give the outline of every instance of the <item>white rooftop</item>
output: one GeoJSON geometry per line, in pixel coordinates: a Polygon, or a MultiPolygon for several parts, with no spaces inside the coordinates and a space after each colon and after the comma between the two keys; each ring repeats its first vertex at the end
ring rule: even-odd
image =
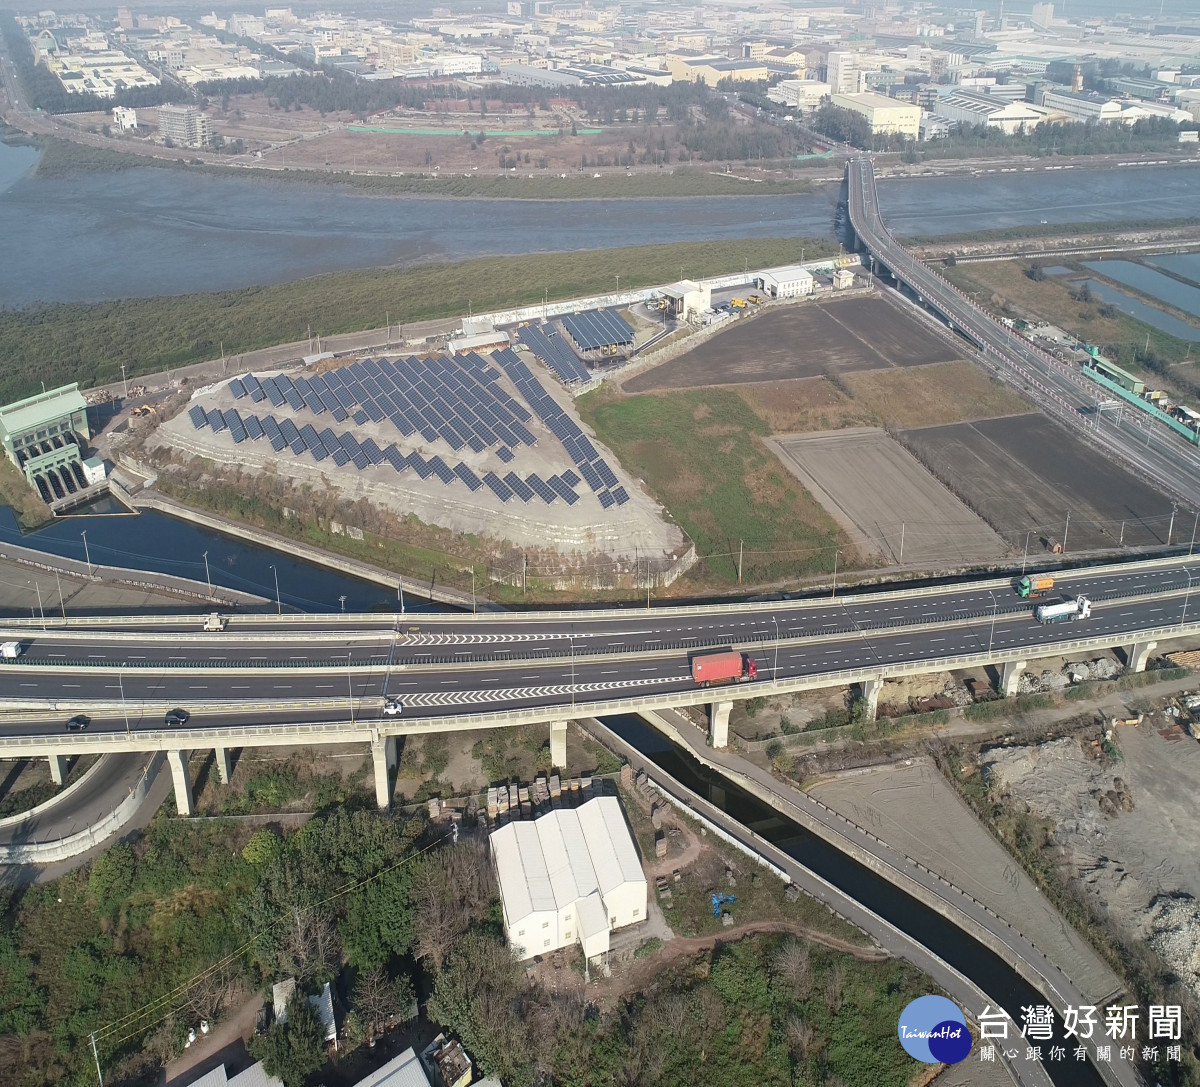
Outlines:
{"type": "MultiPolygon", "coordinates": [[[[260,1062],[229,1078],[223,1065],[218,1066],[194,1082],[188,1087],[283,1087],[282,1081],[266,1073],[261,1062],[260,1062]]],[[[423,1087],[429,1087],[426,1083],[423,1087]]]]}
{"type": "Polygon", "coordinates": [[[410,1047],[388,1062],[357,1082],[356,1087],[430,1087],[429,1081],[414,1050],[410,1047]]]}

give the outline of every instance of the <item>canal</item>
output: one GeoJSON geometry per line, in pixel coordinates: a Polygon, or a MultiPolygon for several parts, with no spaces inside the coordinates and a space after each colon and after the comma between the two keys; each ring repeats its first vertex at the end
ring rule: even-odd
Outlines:
{"type": "MultiPolygon", "coordinates": [[[[11,507],[0,507],[0,543],[11,543],[52,555],[104,565],[169,574],[203,583],[209,575],[213,584],[259,595],[275,601],[277,574],[279,602],[285,609],[312,613],[390,611],[399,609],[398,584],[389,586],[353,577],[330,568],[154,511],[130,513],[109,498],[81,513],[59,518],[32,533],[22,533],[11,507]]],[[[432,603],[410,588],[412,579],[406,579],[404,604],[407,611],[448,611],[450,606],[432,603]]]]}
{"type": "MultiPolygon", "coordinates": [[[[972,981],[1020,1024],[1020,1007],[1047,1003],[1045,998],[1019,976],[1011,966],[933,910],[708,768],[633,714],[603,718],[603,723],[667,773],[927,948],[972,981]]],[[[1061,1036],[1061,1008],[1055,1008],[1055,1041],[1041,1044],[1044,1067],[1057,1087],[1102,1087],[1102,1080],[1089,1062],[1074,1059],[1072,1044],[1061,1036]],[[1050,1045],[1066,1046],[1066,1058],[1058,1062],[1049,1060],[1050,1045]]],[[[1007,1048],[1026,1049],[1018,1027],[1011,1027],[1007,1048]]],[[[966,1009],[977,1017],[982,1007],[966,1009]]]]}

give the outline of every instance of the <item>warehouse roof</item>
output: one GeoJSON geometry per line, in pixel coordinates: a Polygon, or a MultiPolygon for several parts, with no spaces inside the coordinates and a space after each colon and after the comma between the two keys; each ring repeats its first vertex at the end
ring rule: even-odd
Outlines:
{"type": "Polygon", "coordinates": [[[385,1064],[357,1082],[354,1087],[429,1087],[429,1081],[414,1050],[410,1047],[385,1064]]]}
{"type": "Polygon", "coordinates": [[[219,1065],[191,1084],[190,1087],[283,1087],[281,1080],[276,1077],[267,1074],[261,1061],[231,1077],[227,1076],[224,1065],[219,1065]]]}
{"type": "MultiPolygon", "coordinates": [[[[616,797],[597,797],[576,809],[556,809],[531,822],[511,822],[493,832],[490,841],[497,869],[505,912],[511,922],[536,912],[553,912],[573,902],[604,894],[628,882],[645,882],[638,855],[616,797]]],[[[597,906],[600,918],[606,916],[597,896],[597,906]]]]}

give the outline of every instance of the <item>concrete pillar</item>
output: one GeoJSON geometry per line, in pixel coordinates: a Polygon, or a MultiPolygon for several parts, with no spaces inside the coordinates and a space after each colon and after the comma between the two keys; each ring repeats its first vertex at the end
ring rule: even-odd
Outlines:
{"type": "Polygon", "coordinates": [[[1127,666],[1127,672],[1144,672],[1151,653],[1158,646],[1156,641],[1134,642],[1126,652],[1127,666]]]}
{"type": "Polygon", "coordinates": [[[230,783],[232,773],[230,756],[228,748],[218,747],[214,749],[216,768],[220,778],[221,783],[226,784],[230,783]]]}
{"type": "Polygon", "coordinates": [[[1003,697],[1011,697],[1017,693],[1019,677],[1027,668],[1029,664],[1025,661],[1011,661],[1004,664],[1001,671],[1000,692],[1003,697]]]}
{"type": "Polygon", "coordinates": [[[884,676],[877,676],[862,682],[862,697],[865,704],[865,710],[864,719],[868,721],[876,721],[879,696],[882,691],[884,683],[884,676]]]}
{"type": "Polygon", "coordinates": [[[565,768],[567,764],[567,721],[556,721],[551,723],[551,762],[553,767],[559,769],[565,768]]]}
{"type": "Polygon", "coordinates": [[[377,806],[382,810],[386,810],[390,807],[391,793],[391,771],[396,765],[396,737],[387,736],[374,738],[371,743],[376,791],[377,806]]]}
{"type": "Polygon", "coordinates": [[[57,785],[62,785],[64,781],[66,766],[66,757],[61,755],[54,754],[47,756],[49,764],[50,774],[52,782],[57,785]]]}
{"type": "Polygon", "coordinates": [[[710,714],[709,745],[714,748],[724,748],[728,746],[728,723],[733,704],[732,701],[712,702],[709,708],[710,714]]]}
{"type": "Polygon", "coordinates": [[[186,816],[193,814],[193,799],[188,767],[190,752],[178,749],[168,749],[167,754],[167,760],[170,766],[174,783],[176,807],[179,815],[186,816]]]}

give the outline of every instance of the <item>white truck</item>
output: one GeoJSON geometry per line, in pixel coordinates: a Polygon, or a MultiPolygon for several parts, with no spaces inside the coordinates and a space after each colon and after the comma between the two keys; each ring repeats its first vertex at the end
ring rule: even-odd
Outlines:
{"type": "Polygon", "coordinates": [[[210,613],[206,618],[203,627],[204,632],[217,632],[224,631],[226,624],[226,620],[218,613],[210,613]]]}
{"type": "Polygon", "coordinates": [[[0,644],[0,657],[8,659],[13,659],[19,657],[22,652],[22,644],[18,641],[7,641],[0,644]]]}
{"type": "Polygon", "coordinates": [[[1091,605],[1088,597],[1080,596],[1075,598],[1065,599],[1057,603],[1038,605],[1033,614],[1039,623],[1048,624],[1072,621],[1089,618],[1091,613],[1091,605]]]}

